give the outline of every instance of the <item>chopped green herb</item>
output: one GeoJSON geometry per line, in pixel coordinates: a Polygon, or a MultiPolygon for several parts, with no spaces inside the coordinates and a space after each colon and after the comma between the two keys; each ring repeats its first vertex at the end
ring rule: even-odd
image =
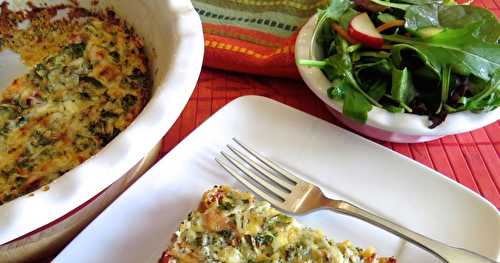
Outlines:
{"type": "Polygon", "coordinates": [[[121,103],[123,108],[127,111],[134,106],[137,102],[137,97],[133,95],[129,94],[128,94],[124,96],[121,103]]]}
{"type": "Polygon", "coordinates": [[[271,244],[275,237],[268,233],[259,233],[255,238],[255,239],[257,246],[262,246],[271,244]]]}
{"type": "Polygon", "coordinates": [[[227,210],[225,211],[232,210],[235,206],[235,205],[229,202],[222,202],[219,204],[219,208],[222,210],[227,210]]]}
{"type": "Polygon", "coordinates": [[[88,76],[82,76],[84,77],[80,77],[79,80],[85,82],[89,83],[93,85],[98,88],[102,88],[103,86],[103,85],[100,81],[95,78],[88,76]]]}
{"type": "Polygon", "coordinates": [[[120,54],[116,51],[112,51],[111,53],[110,51],[110,56],[113,58],[114,62],[118,63],[120,60],[120,54]]]}
{"type": "Polygon", "coordinates": [[[66,50],[71,54],[73,58],[78,58],[82,57],[84,52],[86,48],[86,43],[79,43],[77,44],[71,44],[66,47],[66,50]]]}

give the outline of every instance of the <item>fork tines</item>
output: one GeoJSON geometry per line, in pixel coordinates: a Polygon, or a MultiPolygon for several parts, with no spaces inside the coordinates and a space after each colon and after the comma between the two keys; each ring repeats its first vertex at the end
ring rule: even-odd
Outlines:
{"type": "Polygon", "coordinates": [[[245,153],[230,145],[226,145],[236,157],[223,151],[221,153],[224,158],[240,171],[239,172],[225,162],[217,158],[216,161],[228,172],[241,183],[268,201],[275,206],[281,208],[287,196],[292,190],[294,186],[298,184],[301,180],[287,171],[277,165],[270,160],[255,151],[235,138],[232,139],[247,153],[245,153]]]}

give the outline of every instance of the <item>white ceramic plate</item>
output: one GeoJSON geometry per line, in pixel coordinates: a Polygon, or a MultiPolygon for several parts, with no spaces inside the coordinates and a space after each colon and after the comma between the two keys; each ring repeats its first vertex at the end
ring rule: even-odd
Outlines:
{"type": "MultiPolygon", "coordinates": [[[[214,158],[233,137],[237,137],[290,170],[319,185],[332,197],[347,199],[405,226],[442,241],[478,252],[498,260],[500,247],[500,227],[499,214],[495,207],[473,192],[437,173],[401,155],[326,122],[268,99],[252,96],[238,99],[222,109],[197,129],[122,195],[64,249],[54,262],[157,262],[163,251],[170,243],[170,239],[180,221],[186,217],[189,211],[196,208],[203,192],[217,184],[228,184],[244,189],[217,165],[214,158]]],[[[435,262],[434,258],[394,236],[358,220],[326,211],[322,211],[297,218],[306,225],[323,229],[328,235],[336,240],[348,239],[361,246],[375,245],[381,255],[396,255],[401,262],[435,262]]]]}

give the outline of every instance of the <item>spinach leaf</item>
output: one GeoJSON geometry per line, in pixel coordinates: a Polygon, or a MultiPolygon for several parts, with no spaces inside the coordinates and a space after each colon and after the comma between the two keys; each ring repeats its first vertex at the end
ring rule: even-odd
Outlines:
{"type": "Polygon", "coordinates": [[[429,27],[440,27],[439,16],[439,9],[437,5],[415,5],[407,8],[405,15],[405,29],[412,31],[416,31],[419,29],[429,27]]]}
{"type": "Polygon", "coordinates": [[[392,67],[390,62],[386,59],[379,59],[379,60],[372,62],[368,62],[356,64],[354,68],[355,74],[358,75],[362,70],[370,68],[375,70],[383,74],[390,74],[391,72],[392,67]]]}
{"type": "Polygon", "coordinates": [[[80,43],[76,44],[71,44],[65,47],[65,51],[67,51],[73,58],[77,58],[82,57],[86,48],[86,43],[80,43]]]}
{"type": "Polygon", "coordinates": [[[407,44],[398,44],[393,46],[392,50],[392,60],[395,66],[399,68],[409,67],[413,68],[417,68],[420,66],[417,64],[422,64],[432,70],[436,75],[436,76],[440,77],[441,65],[438,61],[434,61],[432,56],[431,58],[426,54],[417,48],[407,44]]]}
{"type": "Polygon", "coordinates": [[[127,111],[133,107],[137,102],[137,97],[131,94],[128,94],[124,96],[121,101],[122,108],[126,111],[127,111]]]}
{"type": "Polygon", "coordinates": [[[79,81],[83,82],[87,82],[87,83],[91,84],[97,88],[100,88],[104,87],[102,83],[97,79],[93,77],[87,76],[81,76],[83,77],[79,77],[79,81]]]}
{"type": "Polygon", "coordinates": [[[468,25],[480,22],[481,24],[478,30],[475,34],[476,37],[483,41],[493,43],[498,43],[500,40],[500,24],[494,14],[486,9],[474,6],[466,5],[452,5],[450,6],[442,6],[439,10],[439,22],[442,27],[454,28],[454,29],[466,27],[468,25]]]}
{"type": "Polygon", "coordinates": [[[275,237],[271,234],[269,233],[259,233],[255,238],[255,242],[257,245],[258,246],[262,246],[271,244],[274,238],[275,237]]]}
{"type": "Polygon", "coordinates": [[[366,99],[366,97],[350,86],[346,89],[343,107],[343,114],[357,121],[366,122],[368,113],[372,108],[372,104],[366,99]]]}
{"type": "Polygon", "coordinates": [[[479,24],[474,36],[483,41],[493,43],[498,43],[500,39],[500,25],[495,15],[486,9],[478,7],[465,5],[415,5],[407,8],[405,15],[405,26],[407,30],[414,31],[428,27],[437,27],[457,29],[466,27],[469,25],[477,23],[479,24]]]}
{"type": "Polygon", "coordinates": [[[13,119],[17,117],[19,113],[15,106],[7,104],[0,104],[0,125],[2,122],[6,122],[8,120],[13,119]]]}
{"type": "Polygon", "coordinates": [[[400,0],[397,2],[409,3],[407,4],[418,5],[428,5],[430,4],[439,5],[443,4],[443,0],[400,0]]]}
{"type": "Polygon", "coordinates": [[[394,67],[392,75],[392,81],[391,98],[399,102],[402,107],[406,109],[410,112],[413,110],[408,106],[416,96],[416,92],[411,75],[410,71],[406,68],[400,70],[394,67]]]}
{"type": "Polygon", "coordinates": [[[461,29],[447,29],[440,33],[432,37],[424,39],[409,38],[409,37],[397,35],[384,35],[384,39],[392,42],[408,44],[425,56],[434,68],[441,69],[442,65],[446,64],[453,65],[453,71],[462,75],[472,74],[485,80],[489,80],[493,74],[500,66],[500,49],[498,45],[482,41],[472,35],[477,29],[479,24],[476,23],[461,29]]]}

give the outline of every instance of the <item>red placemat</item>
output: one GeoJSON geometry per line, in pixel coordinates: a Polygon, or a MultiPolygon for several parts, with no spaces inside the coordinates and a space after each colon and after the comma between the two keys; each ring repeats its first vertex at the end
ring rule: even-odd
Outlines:
{"type": "MultiPolygon", "coordinates": [[[[296,108],[345,128],[331,114],[323,103],[307,87],[302,81],[249,75],[204,68],[194,92],[182,114],[164,138],[161,156],[165,155],[184,138],[204,121],[227,103],[241,96],[248,95],[258,95],[268,97],[296,108]]],[[[483,128],[472,132],[447,137],[431,142],[415,144],[402,144],[377,141],[379,143],[411,158],[437,171],[462,184],[485,197],[498,208],[500,208],[500,121],[483,128]]]]}

